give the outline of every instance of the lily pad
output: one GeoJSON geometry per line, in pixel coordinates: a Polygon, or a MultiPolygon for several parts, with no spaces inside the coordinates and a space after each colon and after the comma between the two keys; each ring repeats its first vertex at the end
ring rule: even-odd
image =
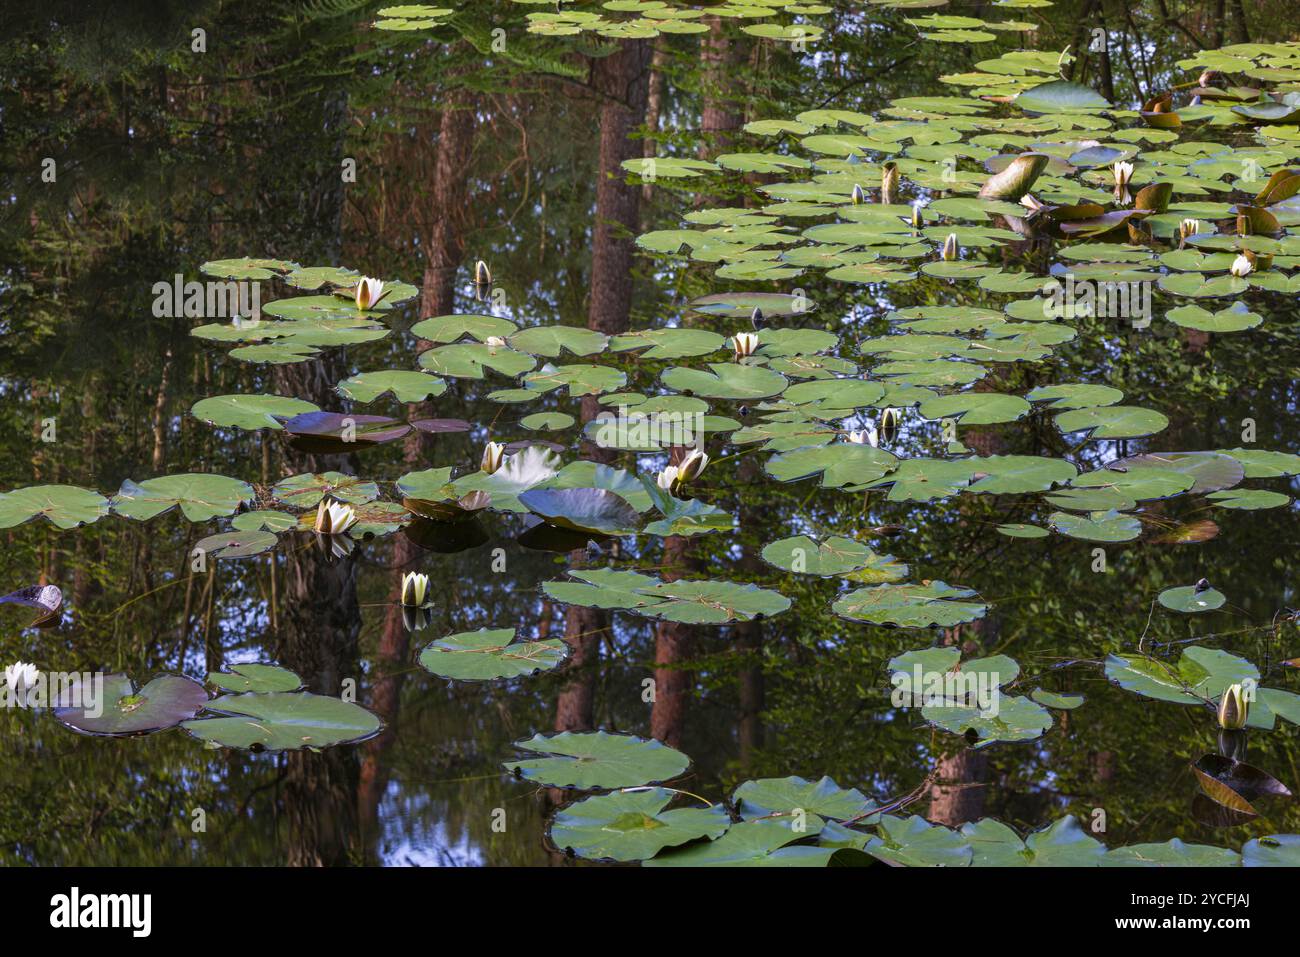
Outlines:
{"type": "Polygon", "coordinates": [[[670,780],[682,774],[689,766],[689,759],[684,754],[656,740],[621,734],[599,731],[590,733],[564,732],[550,735],[540,734],[514,744],[517,748],[547,756],[506,762],[504,766],[516,776],[528,781],[548,786],[586,790],[606,790],[641,786],[670,780]]]}

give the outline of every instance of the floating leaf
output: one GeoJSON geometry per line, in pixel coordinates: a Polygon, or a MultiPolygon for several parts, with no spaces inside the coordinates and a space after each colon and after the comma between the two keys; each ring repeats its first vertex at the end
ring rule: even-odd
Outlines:
{"type": "Polygon", "coordinates": [[[191,408],[191,414],[203,421],[219,427],[233,427],[248,430],[267,428],[279,431],[282,427],[276,416],[291,417],[301,413],[320,411],[313,403],[297,399],[271,395],[223,395],[200,400],[191,408]]]}
{"type": "Polygon", "coordinates": [[[663,782],[679,776],[688,768],[690,761],[684,754],[655,740],[628,735],[599,731],[590,733],[564,732],[550,735],[540,734],[514,744],[516,748],[547,756],[507,762],[504,766],[518,777],[547,786],[587,790],[635,787],[663,782]]]}
{"type": "Polygon", "coordinates": [[[258,751],[277,751],[321,748],[360,741],[381,731],[382,722],[372,713],[356,704],[332,697],[305,692],[289,693],[224,694],[207,703],[207,710],[216,715],[183,722],[182,727],[196,738],[220,746],[258,751]]]}
{"type": "Polygon", "coordinates": [[[427,670],[442,677],[458,680],[487,680],[516,678],[555,668],[565,660],[569,648],[562,640],[515,641],[516,629],[485,629],[454,634],[434,641],[421,652],[419,662],[427,670]]]}
{"type": "Polygon", "coordinates": [[[201,685],[185,677],[170,675],[157,676],[137,692],[129,678],[121,674],[104,675],[101,699],[92,703],[89,696],[94,693],[79,682],[65,692],[55,703],[54,716],[68,727],[87,734],[116,736],[146,734],[172,727],[191,717],[208,704],[208,695],[201,685]]]}
{"type": "Polygon", "coordinates": [[[578,857],[595,860],[631,861],[651,858],[662,850],[702,838],[718,838],[730,827],[730,821],[723,807],[667,809],[677,794],[661,787],[591,796],[560,809],[551,822],[549,833],[552,844],[578,857]]]}
{"type": "Polygon", "coordinates": [[[230,672],[210,672],[207,676],[207,682],[227,692],[235,693],[250,692],[283,692],[296,691],[302,687],[301,678],[293,671],[273,665],[257,663],[241,663],[230,666],[230,672]]]}

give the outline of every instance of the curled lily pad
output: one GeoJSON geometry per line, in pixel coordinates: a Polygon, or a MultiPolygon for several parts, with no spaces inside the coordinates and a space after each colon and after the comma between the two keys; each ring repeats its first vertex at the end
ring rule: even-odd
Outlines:
{"type": "Polygon", "coordinates": [[[716,839],[727,830],[731,822],[721,805],[699,808],[667,809],[677,794],[664,788],[647,788],[592,796],[566,806],[557,812],[550,825],[550,839],[555,846],[584,859],[623,861],[643,860],[654,856],[662,850],[702,838],[716,839]]]}
{"type": "Polygon", "coordinates": [[[63,597],[61,590],[56,586],[47,584],[24,587],[0,597],[0,604],[10,603],[37,609],[39,614],[27,627],[43,628],[60,623],[63,597]]]}
{"type": "Polygon", "coordinates": [[[210,672],[206,679],[208,683],[226,692],[236,693],[249,692],[281,692],[296,691],[302,687],[302,680],[295,672],[278,666],[261,663],[238,663],[230,666],[230,672],[210,672]]]}
{"type": "Polygon", "coordinates": [[[378,717],[356,704],[337,698],[306,692],[270,692],[222,695],[207,703],[207,709],[215,715],[183,722],[182,727],[195,737],[214,745],[258,751],[277,751],[303,749],[316,749],[363,740],[379,732],[383,726],[378,717]]]}
{"type": "Polygon", "coordinates": [[[488,680],[514,678],[552,669],[562,663],[568,652],[568,647],[562,640],[515,641],[516,629],[485,629],[455,634],[434,641],[421,652],[419,662],[427,670],[442,677],[459,680],[488,680]]]}
{"type": "Polygon", "coordinates": [[[86,734],[116,736],[146,734],[173,727],[191,717],[207,705],[208,695],[201,685],[188,678],[172,675],[162,675],[155,678],[137,692],[127,675],[113,674],[104,677],[101,698],[92,703],[88,696],[94,692],[79,683],[66,691],[54,708],[54,716],[66,726],[86,734]]]}
{"type": "Polygon", "coordinates": [[[548,786],[586,790],[605,790],[655,784],[677,777],[689,767],[689,759],[682,753],[656,740],[629,735],[599,731],[590,733],[564,732],[551,735],[539,734],[515,744],[517,748],[547,756],[507,762],[503,765],[518,777],[548,786]]]}

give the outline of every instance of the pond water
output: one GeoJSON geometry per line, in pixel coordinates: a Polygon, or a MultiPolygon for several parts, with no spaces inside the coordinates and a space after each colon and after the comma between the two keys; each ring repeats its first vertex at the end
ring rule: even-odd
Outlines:
{"type": "Polygon", "coordinates": [[[103,717],[66,706],[0,709],[0,860],[7,864],[583,865],[584,859],[737,864],[905,863],[1300,863],[1296,724],[1300,722],[1295,576],[1300,273],[1300,44],[1279,33],[1281,3],[1233,4],[1222,23],[1193,3],[1175,24],[1154,4],[865,4],[487,3],[387,10],[345,0],[325,5],[226,3],[194,15],[175,5],[114,17],[74,8],[15,10],[5,53],[0,471],[0,592],[55,585],[62,607],[36,628],[33,591],[0,608],[0,658],[53,675],[109,675],[103,717]],[[344,534],[318,534],[330,502],[353,509],[344,534]],[[899,701],[910,680],[940,687],[924,708],[899,701]],[[1250,705],[1244,731],[1221,704],[1240,690],[1250,705]]]}

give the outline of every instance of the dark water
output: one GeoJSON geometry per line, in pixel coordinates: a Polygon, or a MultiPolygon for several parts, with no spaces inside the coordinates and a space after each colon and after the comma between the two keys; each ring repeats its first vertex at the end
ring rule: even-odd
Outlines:
{"type": "MultiPolygon", "coordinates": [[[[310,460],[273,433],[213,429],[186,413],[206,395],[307,388],[363,370],[416,367],[411,323],[430,314],[418,300],[393,312],[389,337],[286,368],[239,362],[188,334],[195,320],[152,316],[153,286],[210,259],[268,255],[451,288],[450,312],[481,312],[471,281],[474,260],[490,261],[509,314],[521,323],[587,324],[600,108],[575,80],[540,79],[518,64],[494,63],[463,43],[391,51],[360,30],[371,10],[310,17],[273,3],[204,9],[211,45],[204,61],[182,51],[190,20],[177,4],[142,5],[110,26],[71,6],[15,11],[18,37],[4,47],[7,200],[0,350],[0,488],[59,482],[114,493],[125,479],[207,470],[266,485],[303,470],[332,468],[389,483],[413,467],[475,468],[485,438],[528,439],[517,419],[548,408],[580,414],[580,402],[553,395],[524,407],[486,401],[507,379],[453,380],[432,414],[469,420],[472,432],[310,460]],[[439,207],[435,168],[447,104],[473,115],[463,194],[439,207]],[[452,280],[425,272],[435,243],[457,261],[452,280]],[[31,172],[50,154],[67,173],[44,188],[31,172]],[[339,158],[358,158],[357,183],[339,185],[339,158]],[[55,441],[40,440],[43,420],[54,419],[55,441]]],[[[0,860],[10,864],[225,864],[564,865],[542,836],[557,795],[505,776],[512,742],[554,728],[569,671],[502,683],[449,683],[418,668],[414,656],[433,637],[490,626],[562,637],[566,614],[538,589],[579,556],[521,548],[518,517],[490,515],[474,548],[414,552],[436,589],[432,623],[408,635],[392,605],[398,535],[363,543],[349,559],[330,563],[305,535],[284,536],[273,556],[215,563],[212,575],[190,573],[189,549],[225,520],[194,525],[174,512],[144,523],[114,516],[65,532],[40,520],[1,531],[0,591],[44,581],[63,588],[67,614],[56,630],[23,630],[24,612],[3,608],[0,656],[50,669],[202,674],[239,661],[276,660],[299,670],[311,689],[335,695],[345,679],[388,726],[379,738],[318,753],[263,755],[208,749],[178,730],[122,741],[75,735],[44,713],[0,713],[0,860]]],[[[967,780],[982,816],[1027,828],[1104,809],[1108,845],[1176,838],[1235,847],[1255,836],[1296,830],[1300,814],[1288,803],[1239,828],[1214,828],[1196,819],[1191,761],[1216,747],[1212,715],[1129,695],[1106,682],[1097,662],[1137,644],[1200,641],[1270,666],[1269,686],[1300,690],[1279,661],[1300,654],[1295,625],[1295,508],[1214,515],[1222,531],[1206,544],[1107,546],[1108,573],[1095,573],[1092,544],[1055,536],[1030,542],[996,535],[996,524],[1024,520],[1015,497],[962,496],[920,505],[775,482],[744,467],[754,454],[717,464],[698,494],[743,518],[737,534],[694,539],[689,552],[700,576],[759,582],[794,599],[790,612],[762,623],[757,643],[730,626],[694,629],[685,710],[671,729],[696,764],[680,787],[718,799],[750,777],[824,774],[886,802],[918,787],[952,740],[891,707],[885,662],[934,638],[1014,657],[1047,686],[1088,698],[1039,741],[993,746],[967,780]],[[853,534],[895,523],[903,534],[874,544],[911,564],[914,577],[966,584],[991,605],[990,626],[936,635],[849,623],[828,613],[835,581],[791,576],[752,561],[761,544],[796,533],[853,534]],[[1205,577],[1230,598],[1224,612],[1201,617],[1151,613],[1156,593],[1205,577]]],[[[1109,383],[1172,421],[1157,439],[1068,447],[1047,423],[993,427],[1007,453],[1067,455],[1082,469],[1141,450],[1236,448],[1245,418],[1256,421],[1258,449],[1297,449],[1295,297],[1274,297],[1263,328],[1202,343],[1092,319],[1041,368],[1013,368],[1008,392],[1054,381],[1109,383]]],[[[734,77],[748,87],[745,119],[789,116],[812,104],[871,110],[898,96],[952,92],[935,78],[969,68],[984,52],[916,42],[884,11],[890,29],[868,29],[844,12],[820,59],[744,60],[734,77]]],[[[595,727],[649,734],[651,713],[640,692],[655,663],[655,624],[618,613],[610,640],[580,677],[593,689],[595,727]]],[[[931,301],[986,304],[933,279],[876,294],[811,279],[809,293],[821,306],[809,324],[841,335],[841,356],[886,328],[886,309],[931,301]]],[[[630,327],[684,322],[730,334],[738,324],[689,314],[690,297],[730,287],[700,267],[671,272],[637,260],[630,327]]],[[[700,126],[702,65],[686,44],[665,62],[660,138],[691,150],[700,126]]],[[[1249,760],[1293,787],[1299,782],[1293,725],[1250,737],[1249,760]]],[[[1043,13],[1040,49],[1071,43],[1082,4],[1060,3],[1043,13]]],[[[1158,39],[1158,52],[1136,72],[1169,70],[1189,42],[1179,31],[1156,29],[1143,6],[1140,25],[1158,39]]],[[[640,213],[643,229],[671,227],[692,197],[655,189],[640,213]]],[[[942,452],[937,424],[909,417],[895,450],[942,452]]],[[[645,389],[664,366],[604,355],[645,389]]],[[[1209,517],[1203,501],[1179,499],[1156,514],[1170,521],[1209,517]]],[[[660,541],[625,542],[619,559],[660,560],[660,541]]],[[[544,436],[567,444],[565,462],[579,456],[575,430],[544,436]]],[[[1135,100],[1134,84],[1117,68],[1116,99],[1135,100]]],[[[390,395],[359,410],[404,415],[390,395]]],[[[1252,23],[1265,30],[1267,5],[1250,6],[1252,23]]]]}

